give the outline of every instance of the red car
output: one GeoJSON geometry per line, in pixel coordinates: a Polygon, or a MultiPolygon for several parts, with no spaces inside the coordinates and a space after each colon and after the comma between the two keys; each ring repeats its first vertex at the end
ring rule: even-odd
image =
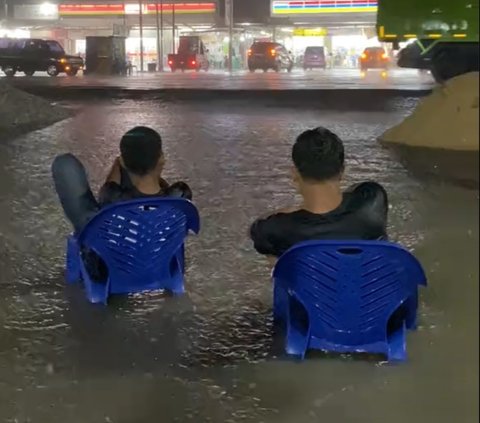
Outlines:
{"type": "Polygon", "coordinates": [[[369,69],[382,69],[386,70],[390,65],[390,58],[383,47],[369,47],[365,49],[360,58],[360,67],[363,72],[369,69]]]}

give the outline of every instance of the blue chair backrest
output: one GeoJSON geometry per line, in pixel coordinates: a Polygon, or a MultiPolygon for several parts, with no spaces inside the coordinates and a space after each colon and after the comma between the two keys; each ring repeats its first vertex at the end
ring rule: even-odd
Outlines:
{"type": "Polygon", "coordinates": [[[183,246],[185,238],[189,230],[198,233],[200,224],[198,212],[194,205],[188,200],[171,198],[142,198],[112,205],[101,210],[87,225],[79,235],[78,240],[80,245],[96,252],[104,261],[108,269],[111,286],[111,292],[121,292],[126,291],[114,285],[119,283],[124,287],[134,287],[152,280],[158,281],[164,278],[169,278],[172,272],[172,259],[183,246]]]}
{"type": "Polygon", "coordinates": [[[308,241],[294,246],[280,258],[274,270],[273,276],[275,284],[275,311],[279,319],[285,318],[286,303],[291,295],[305,307],[310,321],[311,335],[328,341],[333,344],[354,346],[367,342],[385,341],[388,318],[408,299],[417,295],[418,284],[426,285],[426,278],[420,263],[405,249],[393,243],[372,241],[308,241]]]}

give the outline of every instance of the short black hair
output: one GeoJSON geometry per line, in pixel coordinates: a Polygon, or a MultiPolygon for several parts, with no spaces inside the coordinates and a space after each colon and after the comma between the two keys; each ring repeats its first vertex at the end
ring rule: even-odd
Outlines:
{"type": "Polygon", "coordinates": [[[154,170],[162,154],[162,139],[158,132],[150,128],[141,126],[137,126],[126,133],[122,138],[120,144],[121,157],[127,170],[139,176],[143,176],[154,170]]]}
{"type": "Polygon", "coordinates": [[[298,137],[293,147],[292,154],[292,158],[295,166],[303,179],[320,182],[329,180],[339,176],[343,172],[345,159],[344,146],[340,138],[329,130],[323,127],[319,127],[304,132],[298,137]]]}

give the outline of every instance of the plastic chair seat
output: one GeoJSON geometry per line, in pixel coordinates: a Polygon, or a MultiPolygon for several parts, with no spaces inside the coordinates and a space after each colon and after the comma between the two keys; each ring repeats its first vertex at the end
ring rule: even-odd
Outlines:
{"type": "Polygon", "coordinates": [[[370,241],[308,241],[294,246],[280,258],[273,272],[274,290],[274,319],[286,329],[286,353],[304,358],[308,348],[340,353],[360,353],[383,354],[393,361],[406,359],[406,329],[416,329],[416,318],[418,303],[418,285],[426,285],[426,277],[420,264],[407,250],[393,243],[370,241]]]}
{"type": "Polygon", "coordinates": [[[83,279],[89,302],[106,304],[110,294],[127,294],[166,289],[176,294],[184,293],[184,273],[185,269],[184,250],[184,243],[189,231],[199,233],[200,225],[198,211],[190,201],[184,199],[168,198],[148,198],[119,203],[106,207],[90,220],[82,231],[69,237],[67,242],[66,279],[70,284],[83,279]],[[103,272],[105,276],[99,276],[103,272]]]}

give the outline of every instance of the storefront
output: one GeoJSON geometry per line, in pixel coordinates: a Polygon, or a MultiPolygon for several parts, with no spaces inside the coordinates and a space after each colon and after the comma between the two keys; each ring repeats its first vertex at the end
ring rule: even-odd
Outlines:
{"type": "Polygon", "coordinates": [[[378,0],[372,0],[271,0],[271,21],[279,24],[276,31],[276,40],[283,43],[296,57],[297,62],[301,62],[306,48],[312,46],[323,46],[326,52],[329,66],[342,67],[358,67],[358,58],[366,47],[380,45],[375,32],[376,13],[378,8],[378,0]]]}
{"type": "Polygon", "coordinates": [[[66,1],[60,4],[49,3],[29,4],[16,4],[14,8],[12,22],[33,37],[57,39],[69,53],[85,54],[86,36],[106,36],[117,35],[126,37],[127,56],[138,67],[140,63],[140,12],[142,17],[144,62],[157,61],[157,25],[162,27],[163,49],[165,56],[170,53],[178,43],[178,37],[188,32],[212,31],[221,22],[217,0],[165,0],[160,4],[144,1],[140,10],[139,1],[125,1],[111,0],[104,3],[76,3],[66,1]]]}
{"type": "Polygon", "coordinates": [[[305,1],[293,0],[271,0],[271,17],[275,19],[289,20],[293,23],[341,24],[343,22],[350,24],[373,24],[375,20],[378,7],[378,0],[309,0],[305,1]]]}

